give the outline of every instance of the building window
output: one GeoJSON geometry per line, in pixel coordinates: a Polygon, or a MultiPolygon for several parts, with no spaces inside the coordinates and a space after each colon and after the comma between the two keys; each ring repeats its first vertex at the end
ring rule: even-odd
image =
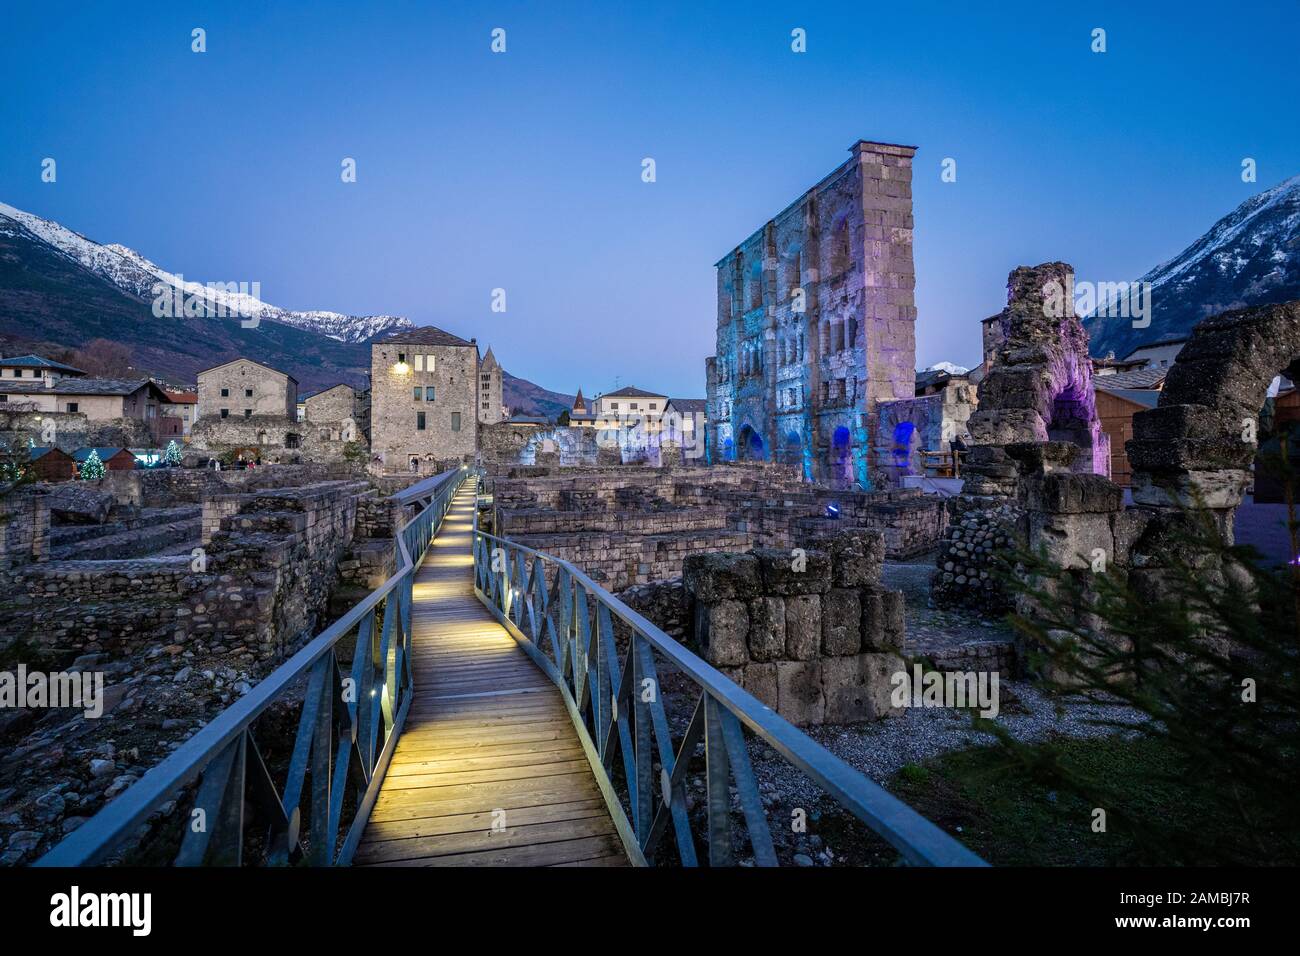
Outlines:
{"type": "Polygon", "coordinates": [[[619,407],[619,402],[613,402],[609,404],[611,409],[617,411],[619,407]]]}
{"type": "Polygon", "coordinates": [[[648,406],[649,410],[653,411],[658,409],[657,408],[657,403],[649,403],[648,406]]]}
{"type": "Polygon", "coordinates": [[[77,413],[79,410],[79,403],[73,402],[67,403],[67,412],[72,413],[77,413]]]}
{"type": "Polygon", "coordinates": [[[252,409],[244,409],[244,418],[251,418],[252,413],[252,409]]]}
{"type": "Polygon", "coordinates": [[[426,417],[425,412],[422,411],[417,413],[416,420],[416,426],[417,430],[426,430],[426,417]]]}
{"type": "Polygon", "coordinates": [[[424,354],[416,354],[414,357],[414,365],[415,371],[420,372],[425,371],[425,358],[424,354]]]}
{"type": "Polygon", "coordinates": [[[14,369],[14,378],[23,378],[23,369],[14,369]]]}
{"type": "Polygon", "coordinates": [[[224,419],[228,417],[229,413],[229,408],[221,408],[220,411],[220,417],[224,419]]]}
{"type": "Polygon", "coordinates": [[[229,388],[220,388],[220,397],[229,397],[229,388]]]}
{"type": "Polygon", "coordinates": [[[245,397],[253,397],[253,388],[245,388],[244,393],[245,397]]]}
{"type": "Polygon", "coordinates": [[[431,402],[435,401],[435,391],[434,387],[430,386],[425,388],[425,397],[426,401],[431,402]]]}
{"type": "Polygon", "coordinates": [[[406,353],[402,352],[398,352],[398,363],[406,363],[406,353]]]}
{"type": "Polygon", "coordinates": [[[423,397],[423,387],[414,387],[413,392],[413,396],[415,401],[420,401],[423,397]]]}
{"type": "Polygon", "coordinates": [[[630,403],[629,410],[635,411],[639,409],[638,403],[630,403]]]}
{"type": "Polygon", "coordinates": [[[458,412],[451,412],[451,430],[458,433],[461,429],[461,414],[458,412]]]}

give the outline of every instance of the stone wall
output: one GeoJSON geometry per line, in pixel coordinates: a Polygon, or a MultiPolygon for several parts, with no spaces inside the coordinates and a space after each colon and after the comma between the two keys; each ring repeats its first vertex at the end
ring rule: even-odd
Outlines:
{"type": "Polygon", "coordinates": [[[12,447],[26,447],[31,443],[40,446],[52,446],[71,454],[82,447],[105,447],[154,448],[157,442],[146,420],[133,418],[90,419],[83,413],[36,411],[17,411],[0,407],[0,441],[12,447]]]}
{"type": "MultiPolygon", "coordinates": [[[[422,475],[432,474],[437,462],[453,459],[471,460],[477,449],[477,400],[478,350],[474,343],[426,344],[421,340],[439,331],[426,328],[399,332],[371,346],[371,455],[381,458],[384,473],[410,473],[410,460],[415,457],[422,475]],[[416,388],[422,393],[418,401],[413,394],[416,388]],[[435,400],[426,398],[432,388],[435,400]]],[[[448,343],[461,341],[442,332],[448,343]]]]}
{"type": "Polygon", "coordinates": [[[951,513],[947,531],[941,543],[931,586],[932,599],[941,607],[964,607],[992,617],[1002,615],[1012,608],[1012,602],[1000,576],[1004,560],[1025,543],[1021,525],[1023,510],[1013,501],[999,497],[954,496],[946,501],[951,513]]]}
{"type": "Polygon", "coordinates": [[[373,493],[365,482],[337,481],[302,487],[223,497],[223,512],[202,555],[137,560],[57,561],[0,571],[0,650],[19,643],[34,649],[37,655],[65,661],[85,652],[133,653],[162,638],[175,646],[198,640],[210,647],[246,647],[265,660],[288,654],[321,626],[337,577],[338,564],[353,542],[358,500],[373,493]]]}
{"type": "Polygon", "coordinates": [[[191,440],[186,450],[189,458],[220,457],[235,451],[242,452],[247,458],[251,449],[262,463],[343,462],[351,444],[365,445],[352,420],[331,425],[296,421],[296,411],[294,417],[271,415],[254,415],[250,417],[205,417],[196,422],[191,431],[191,440]]]}
{"type": "Polygon", "coordinates": [[[711,553],[690,556],[685,565],[684,584],[692,615],[694,640],[704,659],[791,722],[801,726],[874,720],[890,714],[891,677],[903,669],[904,605],[902,593],[882,588],[879,571],[884,557],[883,536],[865,531],[846,531],[831,540],[829,550],[800,553],[777,549],[759,549],[747,554],[711,553]]]}
{"type": "Polygon", "coordinates": [[[224,420],[243,419],[247,409],[255,419],[283,418],[290,421],[296,418],[298,383],[286,373],[268,367],[248,359],[240,358],[201,372],[197,375],[197,391],[198,401],[196,412],[199,421],[220,420],[221,411],[225,408],[229,417],[224,420]]]}
{"type": "Polygon", "coordinates": [[[976,407],[976,387],[965,381],[950,383],[938,393],[896,401],[879,403],[876,407],[878,444],[873,463],[873,475],[878,476],[877,484],[887,487],[898,487],[903,476],[925,474],[925,460],[922,451],[948,451],[953,440],[959,437],[964,441],[970,440],[968,422],[976,407]]]}
{"type": "Polygon", "coordinates": [[[0,497],[0,572],[47,560],[49,551],[50,514],[47,496],[44,489],[27,487],[11,491],[0,497]]]}
{"type": "Polygon", "coordinates": [[[838,491],[801,482],[796,468],[768,463],[730,463],[724,465],[661,471],[626,466],[576,471],[515,467],[492,479],[495,506],[494,527],[519,543],[571,559],[615,590],[679,575],[682,555],[698,549],[701,536],[718,549],[812,546],[850,527],[881,531],[889,557],[911,556],[935,547],[947,522],[942,500],[915,490],[884,492],[838,491]]]}
{"type": "Polygon", "coordinates": [[[706,365],[713,460],[754,459],[783,461],[830,485],[866,488],[876,486],[870,470],[870,450],[881,442],[871,431],[875,403],[913,397],[915,376],[913,226],[911,188],[914,147],[863,141],[850,146],[851,157],[717,262],[716,354],[706,365]]]}

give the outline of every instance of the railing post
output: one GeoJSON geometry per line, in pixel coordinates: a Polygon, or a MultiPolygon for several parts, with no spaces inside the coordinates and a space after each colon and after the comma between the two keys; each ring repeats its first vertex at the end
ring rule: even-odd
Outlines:
{"type": "Polygon", "coordinates": [[[710,866],[727,867],[734,865],[731,834],[729,764],[722,725],[721,705],[705,690],[704,695],[708,842],[710,866]]]}

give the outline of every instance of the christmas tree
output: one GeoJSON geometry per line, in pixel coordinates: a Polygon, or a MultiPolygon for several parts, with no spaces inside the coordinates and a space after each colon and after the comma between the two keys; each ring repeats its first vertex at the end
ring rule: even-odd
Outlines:
{"type": "Polygon", "coordinates": [[[164,460],[165,464],[175,466],[180,465],[182,461],[182,456],[181,451],[175,440],[170,440],[164,454],[164,460]]]}
{"type": "Polygon", "coordinates": [[[105,467],[98,455],[96,450],[92,449],[90,453],[82,465],[80,471],[80,477],[84,480],[98,480],[104,478],[105,474],[105,467]]]}

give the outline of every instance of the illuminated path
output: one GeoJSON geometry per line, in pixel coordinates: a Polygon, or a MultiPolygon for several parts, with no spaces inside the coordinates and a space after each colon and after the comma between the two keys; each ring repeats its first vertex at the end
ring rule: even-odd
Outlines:
{"type": "Polygon", "coordinates": [[[475,493],[472,479],[460,490],[414,581],[412,618],[415,691],[412,708],[354,860],[354,865],[456,866],[624,865],[627,860],[559,692],[474,596],[471,542],[475,493]]]}

